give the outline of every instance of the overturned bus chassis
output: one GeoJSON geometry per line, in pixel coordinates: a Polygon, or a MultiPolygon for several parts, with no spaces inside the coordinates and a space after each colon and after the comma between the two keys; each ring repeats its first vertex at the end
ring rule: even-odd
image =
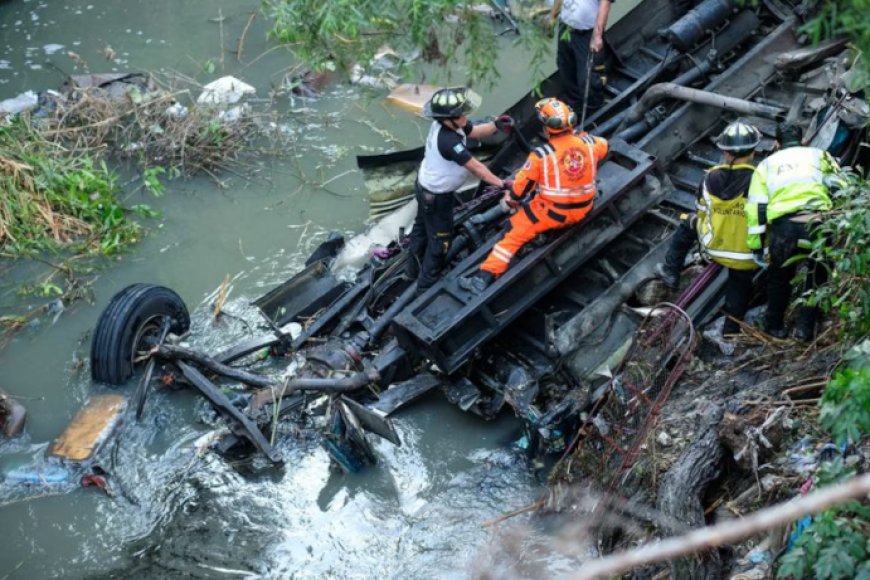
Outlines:
{"type": "MultiPolygon", "coordinates": [[[[448,269],[438,284],[414,299],[415,283],[404,275],[408,253],[399,242],[390,256],[373,258],[347,282],[331,270],[343,240],[327,240],[309,259],[304,270],[257,301],[270,332],[219,353],[207,354],[179,346],[174,339],[189,330],[188,310],[177,295],[164,287],[142,284],[128,287],[115,296],[101,317],[94,335],[91,357],[93,379],[117,385],[128,380],[138,366],[146,367],[130,406],[140,414],[157,359],[176,369],[183,381],[198,389],[228,421],[234,433],[217,444],[221,452],[258,450],[276,464],[283,459],[268,439],[276,420],[305,411],[317,399],[325,448],[339,467],[351,472],[376,459],[365,433],[370,432],[400,444],[388,416],[437,386],[460,408],[491,418],[508,404],[524,422],[534,452],[559,451],[611,382],[602,376],[626,350],[642,319],[635,291],[653,277],[653,265],[661,260],[680,213],[695,211],[695,187],[718,156],[711,138],[738,116],[757,125],[764,135],[760,154],[771,152],[776,122],[786,119],[803,124],[810,144],[830,150],[848,163],[857,154],[862,125],[843,111],[861,109],[850,94],[829,81],[843,72],[844,43],[835,41],[814,49],[798,45],[799,11],[780,0],[745,8],[727,0],[705,0],[689,12],[685,2],[645,0],[607,32],[610,101],[587,121],[588,131],[609,138],[611,153],[599,170],[596,206],[580,225],[546,235],[523,250],[503,277],[478,295],[459,287],[458,279],[473,272],[498,240],[507,218],[497,203],[501,193],[480,188],[463,193],[455,215],[455,240],[448,269]],[[268,347],[275,356],[294,354],[304,360],[293,378],[280,381],[267,374],[269,362],[261,362],[262,374],[230,365],[268,347]],[[226,378],[254,389],[242,409],[229,400],[209,376],[226,378]]],[[[506,112],[518,121],[513,137],[481,146],[480,155],[498,176],[510,176],[540,140],[541,127],[534,114],[535,97],[529,94],[506,112]]],[[[724,275],[713,268],[680,304],[695,325],[709,320],[721,306],[724,275]]],[[[418,160],[422,149],[359,159],[360,168],[418,160]]],[[[561,94],[556,76],[543,82],[543,95],[561,94]]]]}

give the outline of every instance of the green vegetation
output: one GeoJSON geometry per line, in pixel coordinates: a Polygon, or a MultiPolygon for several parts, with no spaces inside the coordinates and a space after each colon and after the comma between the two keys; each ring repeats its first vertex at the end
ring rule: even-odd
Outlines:
{"type": "MultiPolygon", "coordinates": [[[[506,25],[502,22],[493,24],[488,4],[463,0],[391,0],[386,2],[367,0],[337,0],[326,2],[319,0],[265,0],[266,8],[274,23],[269,36],[292,45],[297,57],[316,70],[349,70],[354,63],[364,64],[383,46],[387,45],[400,52],[419,52],[425,62],[438,64],[450,74],[456,72],[457,63],[464,62],[469,82],[493,83],[499,75],[495,62],[498,50],[498,35],[506,25]]],[[[531,57],[530,67],[537,74],[546,55],[548,36],[528,19],[519,18],[521,33],[517,40],[527,48],[531,57]]]]}
{"type": "Polygon", "coordinates": [[[807,249],[809,258],[823,263],[828,271],[828,282],[805,299],[810,304],[819,306],[824,312],[836,313],[841,323],[841,332],[844,338],[854,341],[863,338],[870,330],[870,184],[852,172],[844,175],[844,186],[833,192],[832,197],[834,208],[815,230],[813,241],[807,249]]]}
{"type": "Polygon", "coordinates": [[[840,445],[859,441],[870,433],[870,341],[865,341],[853,348],[847,356],[853,362],[850,366],[838,372],[831,381],[825,390],[821,402],[820,423],[833,437],[835,442],[840,445]]]}
{"type": "MultiPolygon", "coordinates": [[[[844,357],[845,366],[836,373],[823,392],[819,405],[819,423],[841,449],[851,444],[858,444],[870,435],[870,340],[865,339],[870,329],[870,184],[855,174],[847,174],[844,187],[833,193],[834,208],[815,231],[815,236],[809,248],[809,257],[825,264],[829,271],[829,281],[805,299],[835,316],[840,328],[839,334],[843,345],[855,344],[844,357]]],[[[777,578],[861,579],[870,580],[870,505],[853,501],[817,514],[795,543],[794,547],[779,561],[777,578]]],[[[816,474],[816,487],[854,477],[854,469],[838,458],[828,464],[823,464],[816,474]]]]}
{"type": "Polygon", "coordinates": [[[870,29],[867,25],[867,15],[870,4],[865,0],[826,0],[818,3],[817,10],[815,17],[808,21],[803,30],[809,34],[814,44],[818,43],[820,40],[840,35],[844,35],[848,37],[858,50],[864,54],[870,54],[870,29]]]}
{"type": "Polygon", "coordinates": [[[46,139],[25,120],[21,119],[0,127],[0,247],[7,258],[43,252],[54,252],[65,248],[77,253],[112,255],[140,238],[140,226],[131,219],[115,197],[119,191],[116,177],[106,166],[88,153],[74,152],[46,139]]]}
{"type": "MultiPolygon", "coordinates": [[[[813,578],[821,580],[870,579],[870,546],[867,541],[870,531],[870,507],[857,501],[850,501],[818,514],[795,542],[793,547],[780,561],[777,573],[777,578],[813,578]]],[[[846,480],[856,475],[854,469],[847,466],[841,457],[820,466],[816,476],[816,486],[821,487],[846,480]]]]}

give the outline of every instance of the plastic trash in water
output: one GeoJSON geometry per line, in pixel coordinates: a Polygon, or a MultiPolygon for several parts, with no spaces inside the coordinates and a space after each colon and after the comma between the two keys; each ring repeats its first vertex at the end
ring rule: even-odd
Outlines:
{"type": "Polygon", "coordinates": [[[17,96],[0,102],[0,114],[16,114],[36,108],[38,101],[38,95],[33,91],[27,91],[17,96]]]}
{"type": "Polygon", "coordinates": [[[8,484],[13,484],[29,486],[48,486],[67,485],[72,484],[73,477],[71,472],[67,469],[60,465],[46,464],[42,465],[36,464],[32,464],[11,469],[5,473],[4,481],[8,484]]]}
{"type": "Polygon", "coordinates": [[[243,96],[255,94],[255,88],[247,84],[232,76],[225,76],[214,81],[204,86],[203,91],[196,100],[201,104],[234,104],[241,100],[243,96]]]}

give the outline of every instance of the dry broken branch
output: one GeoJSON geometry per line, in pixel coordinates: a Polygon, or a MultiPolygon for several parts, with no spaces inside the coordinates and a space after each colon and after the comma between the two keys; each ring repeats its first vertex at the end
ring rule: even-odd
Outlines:
{"type": "Polygon", "coordinates": [[[572,577],[581,580],[588,580],[616,575],[643,566],[672,560],[722,546],[733,544],[761,533],[795,521],[806,515],[813,514],[845,501],[867,497],[870,492],[870,474],[865,474],[837,485],[828,487],[793,501],[783,503],[757,511],[741,519],[695,530],[685,535],[666,539],[660,542],[648,543],[637,548],[585,563],[580,571],[572,577]]]}

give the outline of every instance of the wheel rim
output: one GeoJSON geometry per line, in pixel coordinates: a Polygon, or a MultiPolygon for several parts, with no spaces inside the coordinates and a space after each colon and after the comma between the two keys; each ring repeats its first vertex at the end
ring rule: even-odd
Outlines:
{"type": "Polygon", "coordinates": [[[130,356],[131,366],[136,367],[138,358],[156,345],[160,335],[163,320],[169,317],[162,314],[158,314],[147,318],[137,330],[133,340],[130,356]]]}

